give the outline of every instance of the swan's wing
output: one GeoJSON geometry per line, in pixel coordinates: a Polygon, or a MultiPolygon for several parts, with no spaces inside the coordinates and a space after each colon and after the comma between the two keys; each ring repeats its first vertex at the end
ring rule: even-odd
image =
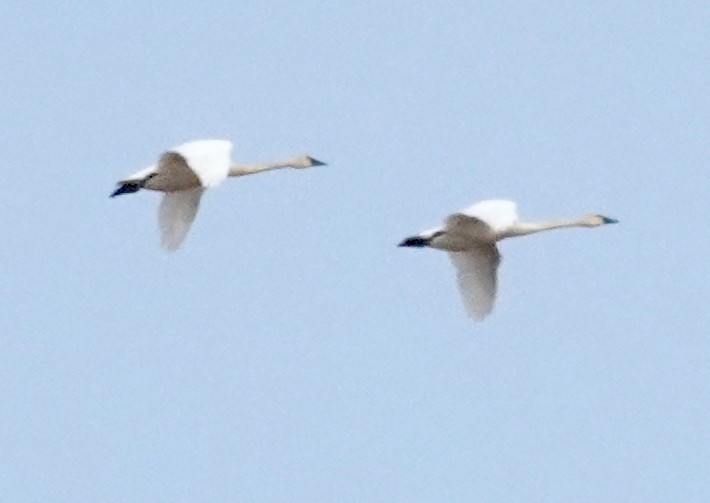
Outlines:
{"type": "Polygon", "coordinates": [[[447,218],[445,222],[445,228],[447,233],[464,238],[468,242],[470,241],[474,243],[481,242],[494,242],[496,237],[491,234],[491,227],[481,219],[461,213],[455,213],[447,218]]]}
{"type": "Polygon", "coordinates": [[[506,229],[518,220],[516,205],[513,201],[505,200],[484,200],[473,205],[459,212],[462,214],[480,219],[493,229],[497,233],[506,229]]]}
{"type": "Polygon", "coordinates": [[[181,154],[174,152],[166,152],[160,157],[156,171],[154,175],[148,182],[148,187],[166,192],[174,192],[190,190],[202,186],[202,182],[188,164],[185,158],[181,154]]]}
{"type": "Polygon", "coordinates": [[[468,315],[472,318],[480,321],[492,311],[495,301],[497,285],[497,268],[500,261],[500,256],[495,245],[482,244],[472,249],[464,252],[449,252],[449,256],[456,269],[458,286],[463,303],[468,315]]]}
{"type": "Polygon", "coordinates": [[[177,249],[184,240],[197,213],[201,196],[203,192],[203,188],[197,188],[191,190],[166,193],[164,196],[159,209],[159,224],[161,236],[161,246],[169,251],[173,251],[177,249]]]}
{"type": "Polygon", "coordinates": [[[225,140],[198,140],[183,144],[170,150],[180,155],[184,158],[189,167],[199,179],[202,186],[206,188],[216,186],[227,178],[231,161],[232,142],[225,140]]]}

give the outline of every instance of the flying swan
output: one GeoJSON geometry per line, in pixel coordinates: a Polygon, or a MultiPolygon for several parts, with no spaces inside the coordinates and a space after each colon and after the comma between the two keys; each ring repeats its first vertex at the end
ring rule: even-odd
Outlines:
{"type": "Polygon", "coordinates": [[[500,262],[500,255],[495,242],[507,238],[526,235],[548,230],[567,227],[596,227],[606,224],[618,223],[615,219],[595,214],[568,220],[553,220],[533,223],[519,221],[515,203],[508,200],[484,200],[447,217],[443,226],[404,239],[398,246],[405,247],[428,247],[447,251],[456,270],[458,286],[467,314],[472,318],[479,321],[486,317],[493,310],[497,285],[497,269],[500,262]]]}
{"type": "Polygon", "coordinates": [[[169,251],[175,251],[184,240],[196,215],[203,192],[209,188],[216,187],[228,177],[242,176],[280,168],[305,168],[327,164],[305,155],[279,162],[244,165],[234,165],[231,160],[232,142],[225,140],[198,140],[182,144],[162,154],[157,163],[137,172],[118,182],[118,188],[110,195],[113,197],[146,189],[164,192],[158,215],[162,247],[169,251]]]}

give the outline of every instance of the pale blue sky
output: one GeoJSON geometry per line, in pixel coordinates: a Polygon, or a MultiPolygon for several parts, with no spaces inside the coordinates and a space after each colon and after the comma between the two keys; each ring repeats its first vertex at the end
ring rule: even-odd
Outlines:
{"type": "Polygon", "coordinates": [[[3,153],[0,336],[0,496],[7,502],[495,502],[706,502],[710,491],[710,333],[708,256],[710,97],[710,8],[707,2],[418,2],[211,2],[10,2],[0,5],[0,115],[3,153]],[[563,231],[504,242],[499,301],[493,316],[478,326],[465,319],[445,253],[396,248],[402,237],[437,224],[447,213],[489,196],[516,199],[523,218],[548,218],[600,212],[620,219],[619,226],[563,231]],[[182,249],[170,256],[158,249],[155,193],[108,199],[115,180],[152,162],[162,149],[204,136],[233,139],[237,161],[250,162],[307,152],[330,165],[302,172],[277,172],[230,181],[205,196],[199,217],[182,249]]]}

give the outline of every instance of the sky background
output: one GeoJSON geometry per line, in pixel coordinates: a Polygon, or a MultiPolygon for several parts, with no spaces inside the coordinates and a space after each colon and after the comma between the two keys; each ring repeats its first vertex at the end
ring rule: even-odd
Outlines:
{"type": "Polygon", "coordinates": [[[649,2],[478,1],[410,2],[356,2],[4,2],[0,7],[0,122],[2,126],[0,293],[0,496],[7,502],[600,502],[702,502],[710,495],[710,291],[709,270],[710,4],[703,1],[649,2]],[[445,216],[482,198],[514,198],[522,218],[556,218],[598,212],[620,219],[618,226],[560,231],[502,242],[499,301],[491,317],[479,325],[465,318],[446,253],[396,248],[401,238],[438,224],[445,216]],[[330,164],[307,171],[282,171],[232,180],[206,195],[189,237],[175,255],[159,249],[156,216],[160,195],[146,192],[109,200],[115,181],[149,164],[166,148],[197,138],[231,138],[238,162],[258,162],[306,152],[330,164]]]}

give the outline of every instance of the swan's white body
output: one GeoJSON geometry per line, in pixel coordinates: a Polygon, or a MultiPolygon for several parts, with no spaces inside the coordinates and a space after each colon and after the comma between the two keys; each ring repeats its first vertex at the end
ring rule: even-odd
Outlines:
{"type": "Polygon", "coordinates": [[[112,196],[135,192],[142,188],[165,192],[159,211],[159,224],[161,235],[161,246],[170,251],[176,250],[184,240],[197,213],[202,195],[206,189],[216,187],[230,176],[241,176],[268,170],[288,167],[303,168],[326,164],[307,156],[301,156],[281,162],[250,165],[233,165],[231,161],[232,142],[225,140],[197,140],[180,145],[164,153],[157,163],[139,171],[120,181],[112,196]]]}
{"type": "Polygon", "coordinates": [[[588,215],[577,219],[527,223],[519,221],[515,203],[507,200],[487,200],[482,201],[448,217],[443,226],[428,230],[403,240],[399,246],[414,247],[429,247],[447,251],[456,269],[459,290],[468,315],[477,320],[485,318],[493,309],[497,288],[497,269],[500,262],[500,255],[495,243],[503,239],[562,227],[594,227],[605,224],[616,223],[616,220],[599,215],[588,215]]]}

